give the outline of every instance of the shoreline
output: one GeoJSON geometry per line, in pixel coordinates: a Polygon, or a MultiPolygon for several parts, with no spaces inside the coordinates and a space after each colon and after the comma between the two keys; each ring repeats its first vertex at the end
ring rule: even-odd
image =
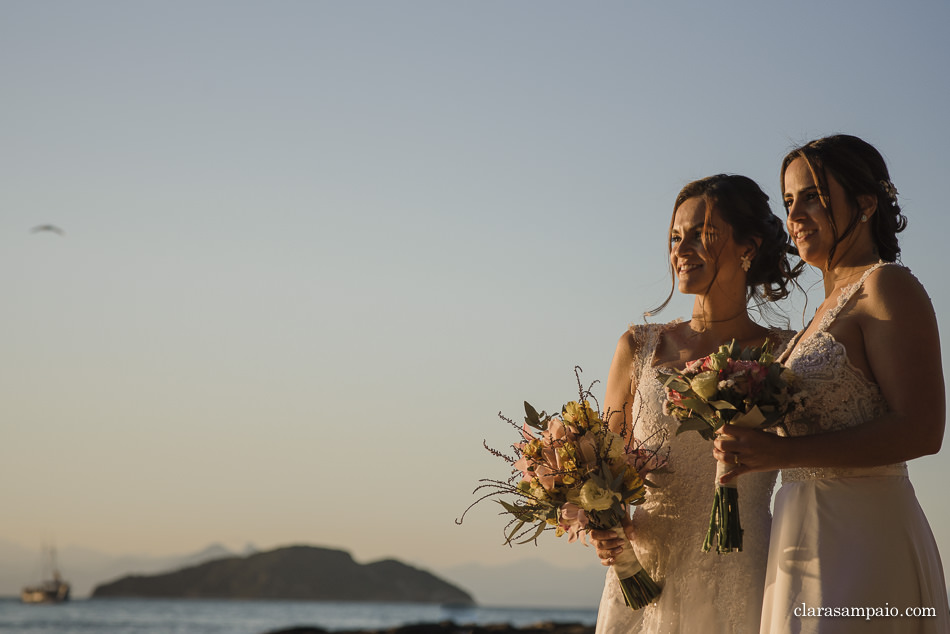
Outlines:
{"type": "Polygon", "coordinates": [[[477,624],[458,624],[453,621],[444,621],[436,623],[427,623],[409,624],[391,628],[351,630],[328,630],[314,626],[297,626],[268,631],[261,634],[594,634],[595,626],[578,623],[562,623],[546,621],[524,626],[516,626],[508,624],[481,625],[477,624]]]}

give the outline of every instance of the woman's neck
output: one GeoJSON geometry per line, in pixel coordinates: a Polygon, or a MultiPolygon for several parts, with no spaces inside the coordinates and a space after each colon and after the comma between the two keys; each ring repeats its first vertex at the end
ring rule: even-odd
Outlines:
{"type": "Polygon", "coordinates": [[[829,265],[822,267],[823,283],[826,298],[830,297],[836,290],[840,290],[844,286],[852,283],[868,268],[879,261],[880,257],[867,229],[862,227],[863,231],[839,245],[839,253],[835,253],[835,260],[829,265]]]}
{"type": "Polygon", "coordinates": [[[688,325],[695,335],[712,347],[728,342],[733,339],[738,341],[753,338],[761,334],[763,327],[757,324],[749,317],[745,302],[736,300],[731,301],[717,300],[708,296],[697,296],[694,302],[693,313],[688,325]]]}
{"type": "Polygon", "coordinates": [[[823,271],[823,284],[826,298],[847,285],[854,283],[867,269],[880,261],[877,253],[870,253],[858,258],[849,258],[847,262],[840,262],[823,271]]]}

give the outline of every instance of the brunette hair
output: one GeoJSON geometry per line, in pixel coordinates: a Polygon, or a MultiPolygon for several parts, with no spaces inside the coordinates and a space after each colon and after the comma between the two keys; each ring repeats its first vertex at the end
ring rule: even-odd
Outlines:
{"type": "Polygon", "coordinates": [[[859,206],[858,197],[872,195],[876,201],[876,210],[869,220],[873,238],[878,255],[884,261],[895,262],[901,253],[896,234],[906,229],[907,221],[897,201],[897,191],[890,179],[886,163],[880,152],[867,142],[855,136],[840,134],[814,140],[793,150],[786,155],[782,163],[780,177],[783,196],[785,192],[784,179],[787,168],[795,159],[802,158],[808,167],[816,184],[821,202],[826,212],[834,234],[834,241],[827,260],[830,265],[837,246],[854,231],[860,221],[858,212],[859,206]],[[834,178],[843,188],[846,198],[855,210],[843,231],[836,226],[832,212],[828,184],[829,177],[834,178]]]}
{"type": "MultiPolygon", "coordinates": [[[[691,182],[683,187],[675,199],[670,227],[671,234],[676,212],[687,199],[698,197],[705,201],[705,217],[702,241],[708,246],[706,234],[713,211],[717,211],[722,219],[731,227],[733,239],[737,244],[757,244],[747,275],[747,300],[753,299],[759,308],[767,302],[783,299],[790,294],[793,281],[804,267],[804,262],[792,267],[787,257],[790,243],[784,224],[771,210],[768,197],[753,180],[745,176],[729,174],[719,174],[691,182]]],[[[669,295],[661,305],[646,314],[653,315],[666,307],[675,293],[676,276],[670,264],[672,287],[669,295]]]]}

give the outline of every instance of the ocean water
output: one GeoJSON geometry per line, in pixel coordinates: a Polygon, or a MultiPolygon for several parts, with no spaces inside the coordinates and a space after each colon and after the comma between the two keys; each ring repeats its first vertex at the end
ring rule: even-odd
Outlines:
{"type": "Polygon", "coordinates": [[[294,626],[317,626],[329,630],[380,629],[415,623],[451,621],[461,624],[488,624],[507,623],[518,626],[547,621],[593,625],[596,620],[596,609],[533,608],[444,606],[425,604],[353,603],[297,601],[192,600],[168,599],[100,599],[78,600],[59,605],[25,605],[14,599],[0,599],[0,634],[260,634],[294,626]]]}

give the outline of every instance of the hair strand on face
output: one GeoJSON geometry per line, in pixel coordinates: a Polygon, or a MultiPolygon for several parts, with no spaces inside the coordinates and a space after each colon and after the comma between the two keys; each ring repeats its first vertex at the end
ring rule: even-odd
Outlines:
{"type": "Polygon", "coordinates": [[[884,158],[872,145],[857,137],[850,135],[838,134],[814,140],[792,150],[783,159],[780,175],[780,184],[784,198],[785,191],[784,184],[786,170],[794,160],[801,158],[810,170],[833,231],[833,243],[829,253],[827,265],[831,265],[837,246],[853,232],[861,221],[860,198],[867,196],[873,197],[876,208],[869,218],[874,246],[879,258],[885,262],[899,261],[900,251],[897,235],[906,228],[907,221],[897,201],[897,189],[891,181],[884,158]],[[846,199],[855,211],[843,231],[836,226],[828,189],[829,178],[833,178],[842,187],[846,199]]]}

